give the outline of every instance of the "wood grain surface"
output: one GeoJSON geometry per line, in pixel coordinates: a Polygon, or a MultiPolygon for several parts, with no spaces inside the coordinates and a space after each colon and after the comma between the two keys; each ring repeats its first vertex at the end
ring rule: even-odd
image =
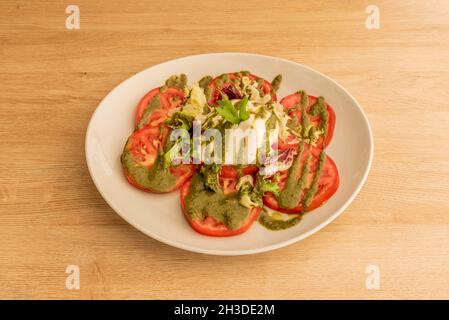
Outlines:
{"type": "Polygon", "coordinates": [[[73,1],[81,10],[81,29],[68,31],[65,26],[67,1],[17,1],[1,0],[0,5],[0,168],[1,172],[0,215],[0,298],[177,298],[449,298],[449,1],[387,1],[266,1],[73,1]],[[335,222],[306,240],[272,252],[250,256],[224,257],[195,254],[164,245],[140,233],[121,219],[104,201],[91,181],[85,162],[84,139],[87,124],[98,103],[116,85],[138,71],[167,60],[193,54],[227,51],[250,52],[281,57],[305,64],[334,78],[357,98],[367,113],[374,133],[375,153],[372,170],[359,196],[335,222]],[[366,7],[372,3],[380,8],[380,30],[369,30],[365,27],[366,7]],[[66,290],[66,265],[78,265],[80,269],[80,290],[66,290]],[[381,277],[379,290],[368,290],[365,285],[368,265],[378,265],[381,277]]]}

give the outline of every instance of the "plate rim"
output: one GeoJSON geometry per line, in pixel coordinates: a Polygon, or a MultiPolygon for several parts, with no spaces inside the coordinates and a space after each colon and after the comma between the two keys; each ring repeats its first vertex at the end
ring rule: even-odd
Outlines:
{"type": "Polygon", "coordinates": [[[89,120],[85,135],[85,158],[90,176],[96,188],[104,200],[114,211],[118,215],[129,224],[144,234],[158,241],[170,246],[192,252],[211,255],[230,256],[247,255],[261,253],[279,249],[300,241],[316,233],[332,222],[346,210],[356,197],[365,183],[370,172],[374,155],[374,146],[372,130],[367,116],[363,108],[355,97],[339,83],[335,80],[317,70],[297,62],[283,58],[267,55],[253,53],[231,52],[219,52],[215,53],[207,53],[184,56],[178,58],[167,60],[162,62],[148,67],[136,73],[122,81],[107,93],[96,107],[89,120]],[[151,68],[180,60],[191,58],[204,58],[208,56],[231,56],[229,55],[265,58],[291,63],[317,74],[333,83],[353,100],[361,113],[369,133],[369,155],[367,167],[361,179],[349,198],[328,218],[315,227],[293,238],[286,240],[260,248],[253,249],[231,250],[204,249],[189,245],[184,244],[180,242],[161,237],[145,230],[138,224],[131,221],[114,206],[105,196],[100,184],[96,179],[91,166],[88,151],[89,144],[88,139],[92,130],[94,117],[107,98],[119,87],[151,68]]]}

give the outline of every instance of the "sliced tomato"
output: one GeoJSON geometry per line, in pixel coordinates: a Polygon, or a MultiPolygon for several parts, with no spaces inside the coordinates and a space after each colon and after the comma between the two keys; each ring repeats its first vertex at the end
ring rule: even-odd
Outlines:
{"type": "Polygon", "coordinates": [[[244,233],[250,228],[253,223],[258,217],[260,213],[261,208],[253,208],[251,214],[246,223],[242,227],[237,230],[232,230],[223,224],[217,221],[211,217],[206,217],[206,219],[202,221],[196,220],[191,219],[186,213],[185,216],[188,222],[194,230],[201,234],[209,236],[220,237],[226,237],[233,236],[244,233]]]}
{"type": "MultiPolygon", "coordinates": [[[[151,90],[141,99],[137,107],[136,114],[135,122],[136,126],[138,126],[146,109],[154,103],[154,99],[160,99],[154,104],[159,106],[151,113],[158,112],[166,115],[168,110],[181,106],[185,100],[185,93],[180,89],[176,87],[159,87],[151,90]]],[[[150,120],[145,122],[150,123],[150,120]]],[[[151,118],[152,114],[148,117],[151,118]]]]}
{"type": "Polygon", "coordinates": [[[163,122],[168,119],[168,114],[171,109],[179,107],[184,102],[185,98],[184,92],[180,89],[176,87],[169,87],[166,86],[150,90],[141,100],[138,105],[136,113],[136,129],[133,134],[129,137],[122,155],[122,162],[126,177],[129,182],[138,188],[146,191],[160,193],[170,192],[177,189],[194,174],[194,165],[183,164],[169,168],[169,173],[176,178],[174,183],[169,186],[160,187],[148,187],[148,182],[142,176],[142,172],[140,172],[138,177],[135,168],[148,173],[153,169],[159,150],[162,150],[170,130],[163,122]]]}
{"type": "MultiPolygon", "coordinates": [[[[296,107],[300,102],[302,97],[302,93],[294,93],[283,98],[280,102],[283,106],[285,111],[292,117],[296,117],[300,124],[302,112],[301,109],[296,107]]],[[[331,106],[326,102],[327,109],[328,115],[328,124],[327,133],[324,138],[323,136],[317,141],[316,146],[324,148],[329,144],[332,138],[334,130],[336,118],[335,113],[331,106]]],[[[312,96],[308,95],[308,104],[305,110],[309,113],[312,105],[314,105],[317,100],[317,97],[312,96]]],[[[316,127],[320,124],[322,120],[320,116],[311,116],[310,120],[312,125],[316,127]]]]}
{"type": "MultiPolygon", "coordinates": [[[[339,185],[339,176],[337,168],[334,161],[328,156],[326,156],[323,169],[318,184],[318,189],[313,199],[308,208],[305,209],[301,201],[295,208],[285,208],[281,207],[275,195],[271,193],[266,193],[263,197],[264,204],[274,210],[285,213],[298,213],[312,210],[324,204],[336,191],[339,185]]],[[[306,191],[310,187],[317,168],[318,160],[321,149],[314,146],[310,151],[306,147],[301,156],[301,164],[298,169],[297,177],[299,178],[302,172],[302,167],[305,161],[307,153],[311,152],[311,159],[310,157],[311,164],[309,173],[306,180],[306,187],[304,190],[301,198],[303,198],[306,191]]],[[[284,189],[286,178],[287,180],[288,170],[281,173],[278,184],[281,191],[284,189]]]]}
{"type": "Polygon", "coordinates": [[[125,170],[125,176],[129,183],[139,189],[147,192],[156,193],[169,193],[179,189],[187,180],[191,178],[194,173],[195,169],[192,165],[181,165],[175,168],[170,168],[169,170],[172,175],[176,177],[176,182],[173,186],[168,189],[161,190],[161,189],[156,190],[151,188],[146,188],[138,184],[130,174],[125,170]]]}
{"type": "Polygon", "coordinates": [[[195,170],[193,165],[189,164],[183,164],[169,168],[169,173],[176,178],[172,185],[163,188],[146,186],[143,182],[139,182],[137,177],[133,173],[133,168],[138,167],[147,174],[152,170],[157,159],[158,151],[162,146],[168,136],[169,130],[167,127],[154,127],[149,125],[135,131],[129,138],[126,144],[122,157],[122,163],[127,180],[133,185],[138,188],[145,191],[157,193],[164,193],[171,192],[178,189],[187,180],[191,178],[195,170]]]}
{"type": "MultiPolygon", "coordinates": [[[[185,217],[192,228],[199,233],[204,235],[218,237],[225,237],[237,235],[243,233],[249,229],[254,222],[258,217],[260,213],[261,209],[257,208],[247,209],[251,211],[246,220],[240,228],[236,230],[233,230],[229,228],[224,224],[211,217],[206,215],[206,218],[203,220],[198,220],[192,219],[190,215],[186,213],[185,204],[185,199],[189,193],[191,184],[191,179],[182,186],[180,195],[181,203],[181,207],[185,217]]],[[[235,179],[234,184],[235,186],[235,179]]]]}
{"type": "Polygon", "coordinates": [[[255,75],[251,74],[242,74],[242,72],[236,72],[232,73],[223,74],[213,79],[208,86],[208,90],[210,90],[209,97],[208,101],[209,105],[215,105],[218,100],[222,97],[220,91],[226,94],[230,100],[231,99],[242,98],[234,82],[236,79],[240,79],[244,76],[247,76],[251,80],[256,82],[261,79],[262,81],[259,88],[266,94],[271,94],[273,102],[277,100],[276,93],[272,86],[270,82],[255,75]]]}
{"type": "Polygon", "coordinates": [[[135,160],[140,164],[150,169],[151,169],[156,159],[158,150],[160,146],[162,139],[163,134],[158,127],[147,126],[135,131],[128,139],[125,149],[129,151],[135,160]]]}
{"type": "Polygon", "coordinates": [[[230,165],[223,165],[221,168],[221,174],[220,172],[221,177],[228,179],[237,179],[242,176],[247,175],[252,175],[256,173],[259,169],[257,165],[250,165],[244,166],[240,168],[236,166],[230,165]]]}
{"type": "Polygon", "coordinates": [[[158,150],[162,148],[168,136],[170,129],[162,123],[168,118],[168,110],[161,107],[153,110],[146,125],[137,128],[127,141],[122,157],[122,162],[126,178],[131,184],[140,189],[148,192],[161,193],[171,192],[181,187],[181,185],[193,175],[194,171],[194,166],[189,164],[182,164],[178,166],[169,168],[170,174],[176,178],[175,183],[167,188],[152,188],[139,182],[133,174],[133,170],[130,170],[130,166],[138,166],[146,169],[148,173],[152,170],[158,154],[158,150]]]}
{"type": "Polygon", "coordinates": [[[195,169],[194,165],[190,164],[182,164],[175,167],[170,167],[169,170],[172,175],[176,177],[176,183],[173,187],[169,192],[179,189],[184,183],[192,177],[195,171],[195,169]]]}

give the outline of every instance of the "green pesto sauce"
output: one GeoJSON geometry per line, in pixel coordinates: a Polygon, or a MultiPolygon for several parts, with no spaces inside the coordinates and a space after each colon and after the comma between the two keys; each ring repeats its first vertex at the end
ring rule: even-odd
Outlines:
{"type": "Polygon", "coordinates": [[[313,179],[312,184],[305,195],[303,202],[304,203],[304,207],[307,208],[311,203],[318,189],[318,185],[322,172],[326,158],[326,155],[324,151],[321,151],[318,161],[318,166],[313,179]]]}
{"type": "Polygon", "coordinates": [[[318,97],[314,105],[311,106],[311,110],[310,111],[313,116],[316,116],[320,114],[326,109],[326,104],[325,106],[324,98],[322,97],[318,97]]]}
{"type": "Polygon", "coordinates": [[[302,133],[303,138],[307,138],[308,136],[308,132],[310,125],[310,120],[309,116],[305,110],[304,108],[301,115],[301,119],[302,133]]]}
{"type": "Polygon", "coordinates": [[[211,95],[212,95],[211,89],[210,87],[206,87],[204,91],[207,101],[209,101],[211,99],[211,95]]]}
{"type": "Polygon", "coordinates": [[[221,189],[216,192],[207,189],[204,182],[203,178],[200,173],[195,173],[188,195],[185,199],[186,212],[195,220],[204,220],[207,215],[224,224],[229,228],[233,230],[239,229],[247,219],[250,214],[250,209],[244,207],[239,204],[239,198],[238,193],[234,193],[226,195],[221,191],[221,189]]]}
{"type": "Polygon", "coordinates": [[[221,74],[219,77],[220,80],[224,82],[227,82],[229,79],[229,77],[227,73],[223,73],[225,74],[221,74]]]}
{"type": "Polygon", "coordinates": [[[221,74],[215,81],[215,84],[218,86],[222,86],[223,84],[229,80],[228,74],[224,73],[225,74],[221,74]]]}
{"type": "Polygon", "coordinates": [[[148,124],[148,122],[150,118],[153,111],[161,107],[161,105],[160,94],[158,93],[152,98],[145,109],[139,122],[137,126],[138,129],[142,128],[144,125],[148,124]]]}
{"type": "MultiPolygon", "coordinates": [[[[270,154],[271,150],[270,139],[270,134],[271,130],[275,130],[277,121],[277,117],[273,114],[266,120],[265,125],[266,130],[265,135],[265,153],[266,155],[270,154]]],[[[257,156],[256,162],[259,166],[260,165],[259,160],[259,152],[255,155],[257,156]]]]}
{"type": "Polygon", "coordinates": [[[206,76],[205,76],[199,80],[199,86],[204,89],[209,85],[212,80],[212,77],[208,75],[206,76]]]}
{"type": "Polygon", "coordinates": [[[328,129],[328,120],[329,116],[326,103],[323,97],[318,97],[317,100],[314,105],[311,106],[310,112],[312,116],[318,116],[318,114],[321,118],[320,129],[322,129],[324,133],[324,136],[326,136],[328,129]]]}
{"type": "Polygon", "coordinates": [[[182,89],[183,88],[187,85],[187,77],[185,74],[182,74],[178,75],[173,75],[168,78],[165,82],[165,85],[168,87],[177,87],[182,89]]]}
{"type": "Polygon", "coordinates": [[[282,230],[292,227],[297,224],[301,221],[301,215],[296,216],[287,220],[280,220],[272,218],[268,213],[264,212],[262,212],[259,218],[259,223],[263,225],[266,228],[273,231],[282,230]]]}
{"type": "Polygon", "coordinates": [[[270,130],[274,130],[276,128],[277,118],[274,113],[266,120],[265,124],[266,130],[268,133],[270,130]]]}
{"type": "Polygon", "coordinates": [[[122,155],[121,160],[122,164],[127,172],[138,185],[144,188],[149,189],[156,192],[165,192],[171,189],[176,183],[176,179],[168,170],[163,168],[163,162],[162,155],[158,155],[153,166],[150,170],[145,166],[138,164],[127,148],[126,147],[122,155]]]}
{"type": "Polygon", "coordinates": [[[307,154],[307,157],[303,166],[300,178],[298,181],[297,177],[299,168],[301,161],[302,153],[304,149],[304,143],[300,143],[298,149],[298,153],[292,165],[289,170],[288,174],[284,188],[280,193],[279,198],[279,202],[280,206],[287,209],[291,209],[296,207],[300,203],[302,191],[303,191],[310,168],[310,153],[307,154]]]}
{"type": "Polygon", "coordinates": [[[301,99],[299,105],[301,109],[305,109],[308,105],[308,96],[306,92],[307,91],[302,90],[297,92],[297,93],[301,95],[301,99]]]}
{"type": "Polygon", "coordinates": [[[280,74],[278,75],[272,80],[271,84],[275,92],[276,91],[280,88],[280,87],[282,80],[282,75],[280,74]]]}
{"type": "Polygon", "coordinates": [[[288,119],[287,125],[290,129],[294,130],[298,127],[299,123],[297,118],[298,117],[294,116],[289,120],[288,119]]]}

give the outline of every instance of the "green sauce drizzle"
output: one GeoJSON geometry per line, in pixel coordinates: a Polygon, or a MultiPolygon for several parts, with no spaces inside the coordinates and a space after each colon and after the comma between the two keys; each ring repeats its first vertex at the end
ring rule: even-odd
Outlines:
{"type": "Polygon", "coordinates": [[[318,116],[318,114],[321,118],[320,129],[323,130],[325,136],[327,135],[328,127],[328,120],[329,116],[326,103],[323,97],[322,98],[321,96],[317,98],[317,100],[314,105],[312,105],[310,112],[312,116],[318,116]]]}
{"type": "Polygon", "coordinates": [[[145,166],[139,164],[136,161],[129,151],[130,150],[125,150],[122,155],[121,159],[122,163],[125,168],[127,172],[134,180],[138,185],[156,192],[165,192],[173,187],[176,183],[176,179],[168,170],[163,168],[163,160],[162,155],[158,155],[153,166],[150,170],[145,166]]]}
{"type": "Polygon", "coordinates": [[[299,181],[297,181],[297,177],[302,155],[304,148],[304,144],[305,143],[301,142],[298,147],[298,153],[292,165],[289,169],[287,179],[284,188],[280,193],[278,201],[281,207],[289,209],[296,207],[300,201],[302,191],[304,187],[306,178],[309,170],[309,154],[308,154],[302,170],[301,176],[299,181]]]}
{"type": "Polygon", "coordinates": [[[318,190],[318,185],[322,172],[326,158],[326,155],[324,151],[321,151],[318,161],[318,166],[312,182],[312,184],[308,190],[303,201],[305,209],[306,208],[311,205],[311,203],[315,195],[318,190]]]}
{"type": "Polygon", "coordinates": [[[269,214],[265,212],[266,211],[262,212],[259,218],[259,223],[269,230],[277,231],[278,230],[283,230],[292,227],[297,224],[301,221],[302,217],[301,215],[298,215],[294,217],[287,220],[281,220],[275,219],[269,215],[269,214]]]}
{"type": "Polygon", "coordinates": [[[302,110],[301,119],[302,135],[303,139],[309,138],[308,137],[308,132],[310,128],[310,120],[309,116],[304,108],[302,110]]]}
{"type": "Polygon", "coordinates": [[[301,95],[301,99],[299,103],[299,107],[302,109],[305,109],[308,105],[308,96],[306,92],[307,91],[302,90],[300,91],[299,91],[296,93],[301,95]]]}
{"type": "Polygon", "coordinates": [[[186,212],[195,220],[204,220],[206,216],[209,216],[220,222],[221,222],[233,230],[239,229],[247,219],[251,212],[251,210],[239,204],[239,196],[237,192],[231,194],[225,195],[221,189],[216,192],[212,191],[205,186],[204,180],[200,173],[195,173],[189,192],[189,194],[185,199],[186,212]]]}
{"type": "Polygon", "coordinates": [[[225,74],[221,74],[215,81],[215,84],[218,86],[222,86],[223,84],[229,80],[228,74],[224,73],[225,74]]]}
{"type": "Polygon", "coordinates": [[[165,82],[165,85],[168,87],[177,87],[181,89],[183,89],[187,84],[187,77],[185,74],[182,74],[178,75],[173,75],[168,78],[165,82]]]}
{"type": "Polygon", "coordinates": [[[274,91],[278,91],[278,90],[280,87],[282,80],[282,75],[281,74],[277,75],[272,81],[271,84],[273,88],[274,91]]]}
{"type": "Polygon", "coordinates": [[[200,87],[204,89],[209,85],[212,80],[212,77],[208,75],[200,79],[199,84],[200,87]]]}
{"type": "Polygon", "coordinates": [[[160,94],[158,93],[152,98],[145,109],[139,122],[137,126],[137,129],[139,129],[146,125],[147,125],[153,111],[161,107],[161,105],[160,94]]]}

